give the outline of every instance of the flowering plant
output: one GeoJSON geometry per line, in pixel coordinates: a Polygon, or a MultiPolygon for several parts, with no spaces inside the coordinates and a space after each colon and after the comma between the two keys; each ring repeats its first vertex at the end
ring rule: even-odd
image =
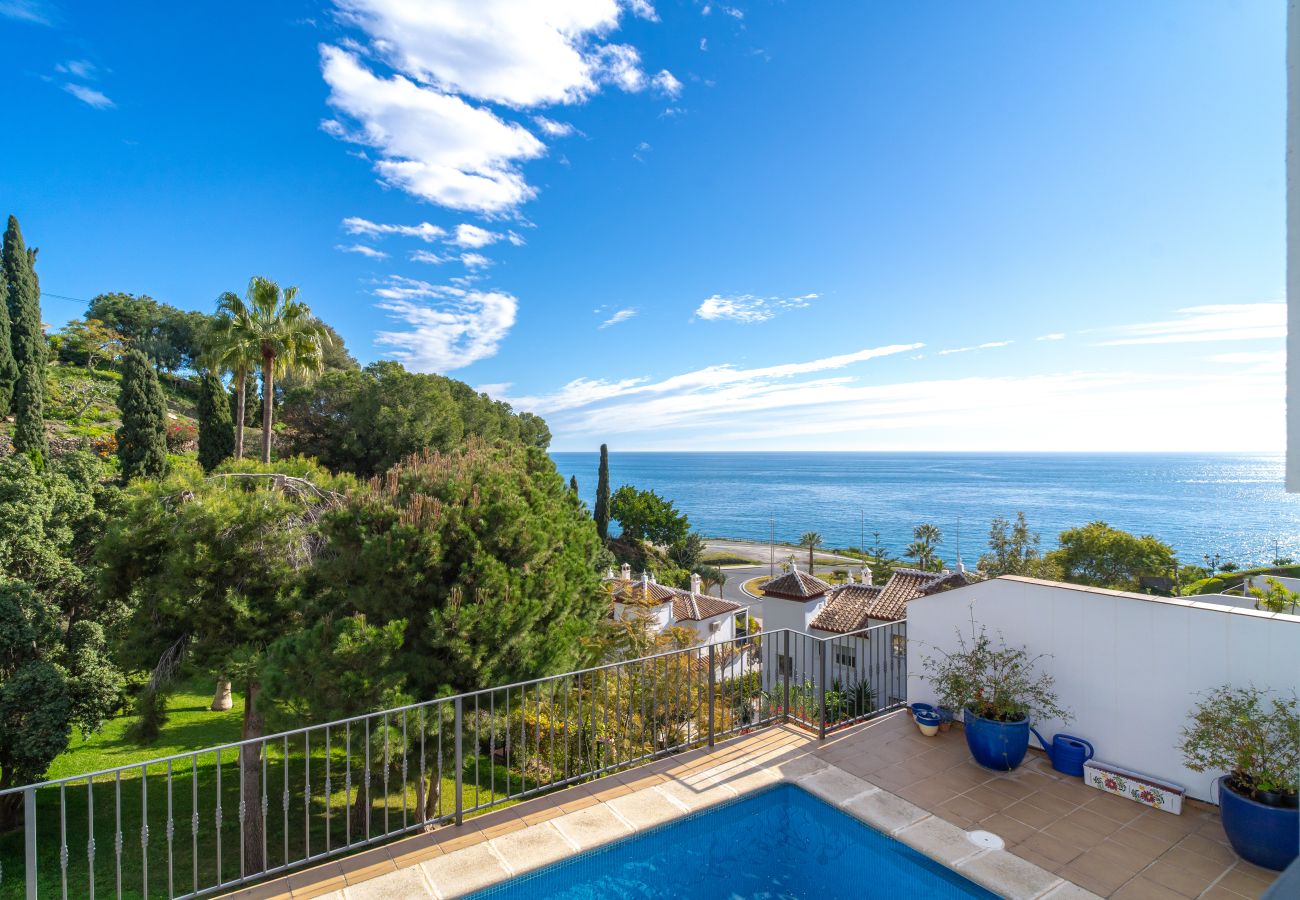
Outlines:
{"type": "Polygon", "coordinates": [[[1228,773],[1228,785],[1238,793],[1269,805],[1296,806],[1300,766],[1300,717],[1296,695],[1274,697],[1268,702],[1269,692],[1252,687],[1240,688],[1224,685],[1203,694],[1183,731],[1181,747],[1187,767],[1194,771],[1220,770],[1228,773]]]}
{"type": "Polygon", "coordinates": [[[166,442],[169,450],[174,451],[182,449],[197,439],[197,428],[192,422],[170,422],[166,427],[166,442]]]}

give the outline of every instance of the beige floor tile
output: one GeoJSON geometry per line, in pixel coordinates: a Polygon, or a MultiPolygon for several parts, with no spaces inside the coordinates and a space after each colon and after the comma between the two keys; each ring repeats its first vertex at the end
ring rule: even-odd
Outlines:
{"type": "Polygon", "coordinates": [[[444,900],[470,893],[509,877],[509,873],[487,843],[481,843],[422,862],[419,867],[438,893],[444,900]]]}
{"type": "Polygon", "coordinates": [[[1020,801],[1003,810],[1003,814],[1022,822],[1038,830],[1043,828],[1060,818],[1059,814],[1044,810],[1026,801],[1020,801]]]}
{"type": "Polygon", "coordinates": [[[877,790],[861,795],[840,806],[845,810],[886,834],[890,834],[924,819],[930,815],[927,811],[889,792],[877,790]]]}
{"type": "Polygon", "coordinates": [[[868,791],[879,790],[874,785],[837,767],[831,766],[801,778],[796,783],[802,788],[832,804],[841,804],[853,797],[868,791]]]}
{"type": "Polygon", "coordinates": [[[949,866],[964,858],[971,856],[979,850],[969,839],[965,830],[934,816],[929,816],[896,832],[894,836],[904,843],[929,857],[949,866]]]}
{"type": "Polygon", "coordinates": [[[682,816],[683,809],[658,790],[651,788],[611,800],[608,805],[615,813],[630,823],[636,829],[650,828],[682,816]]]}
{"type": "Polygon", "coordinates": [[[1071,862],[1083,853],[1085,849],[1041,832],[1028,838],[1016,847],[1017,851],[1023,850],[1033,852],[1046,857],[1061,865],[1065,865],[1071,862]]]}
{"type": "Polygon", "coordinates": [[[423,900],[434,897],[432,889],[418,866],[403,869],[359,884],[349,885],[345,892],[346,900],[423,900]]]}
{"type": "Polygon", "coordinates": [[[979,828],[993,833],[1000,837],[1008,845],[1015,845],[1038,833],[1038,830],[1009,816],[1002,813],[997,813],[977,823],[979,828]]]}
{"type": "Polygon", "coordinates": [[[1123,885],[1111,896],[1117,900],[1186,900],[1186,897],[1196,895],[1186,895],[1170,889],[1150,879],[1144,874],[1133,879],[1123,885]]]}
{"type": "Polygon", "coordinates": [[[566,839],[581,850],[593,848],[625,836],[631,833],[629,826],[616,816],[612,810],[602,804],[571,813],[553,820],[548,824],[558,829],[566,839]]]}
{"type": "Polygon", "coordinates": [[[497,854],[516,875],[557,861],[573,854],[574,850],[552,823],[548,822],[523,829],[492,840],[491,845],[497,854]]]}
{"type": "Polygon", "coordinates": [[[958,871],[1008,900],[1031,900],[1039,897],[1060,882],[1059,877],[1008,852],[995,850],[977,855],[958,864],[958,871]]]}

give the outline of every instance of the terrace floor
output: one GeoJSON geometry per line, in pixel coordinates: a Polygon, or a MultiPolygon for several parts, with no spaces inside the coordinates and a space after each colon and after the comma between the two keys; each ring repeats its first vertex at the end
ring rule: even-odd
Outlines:
{"type": "Polygon", "coordinates": [[[972,763],[959,727],[929,739],[921,736],[904,711],[832,735],[824,743],[794,727],[771,728],[707,749],[679,755],[432,831],[240,891],[240,898],[440,898],[446,900],[784,780],[792,781],[1005,897],[1052,900],[1098,896],[1123,900],[1201,898],[1227,900],[1258,897],[1277,875],[1240,860],[1229,849],[1215,807],[1188,800],[1180,817],[1099,792],[1052,770],[1042,753],[1034,751],[1018,771],[999,775],[972,763]],[[979,850],[963,833],[976,828],[996,833],[1005,843],[1006,850],[979,850]]]}

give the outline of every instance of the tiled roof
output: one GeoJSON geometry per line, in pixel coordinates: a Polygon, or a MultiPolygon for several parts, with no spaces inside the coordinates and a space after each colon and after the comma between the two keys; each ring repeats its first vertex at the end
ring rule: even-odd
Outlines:
{"type": "Polygon", "coordinates": [[[742,608],[740,604],[710,595],[674,589],[673,604],[673,619],[679,621],[700,621],[716,616],[736,611],[742,608]]]}
{"type": "Polygon", "coordinates": [[[839,633],[845,633],[868,627],[870,620],[895,621],[906,617],[906,603],[914,598],[970,584],[980,580],[977,576],[962,572],[937,573],[907,568],[896,568],[886,584],[881,586],[848,585],[835,589],[824,606],[810,624],[815,629],[839,633]]]}
{"type": "Polygon", "coordinates": [[[672,606],[672,616],[675,621],[699,621],[741,609],[740,604],[707,594],[682,590],[648,581],[615,579],[611,582],[613,598],[621,603],[640,605],[658,605],[671,600],[672,606]]]}
{"type": "Polygon", "coordinates": [[[792,568],[790,572],[774,579],[762,586],[762,593],[792,599],[812,599],[822,596],[833,588],[830,584],[813,575],[792,568]]]}
{"type": "Polygon", "coordinates": [[[884,590],[883,586],[867,585],[847,585],[833,592],[831,597],[810,623],[812,628],[839,633],[844,633],[856,630],[864,626],[870,616],[869,612],[884,590]]]}

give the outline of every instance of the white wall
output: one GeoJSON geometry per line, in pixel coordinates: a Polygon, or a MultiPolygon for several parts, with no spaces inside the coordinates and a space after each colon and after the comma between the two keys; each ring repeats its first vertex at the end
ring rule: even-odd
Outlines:
{"type": "Polygon", "coordinates": [[[1092,741],[1099,759],[1184,785],[1191,796],[1208,801],[1215,773],[1196,774],[1183,766],[1177,746],[1196,693],[1226,683],[1288,691],[1300,689],[1300,617],[1227,607],[1188,598],[1162,598],[1006,577],[909,601],[907,618],[909,702],[934,702],[935,696],[923,679],[923,658],[937,655],[934,648],[954,649],[956,628],[969,638],[971,611],[995,638],[1000,631],[1009,646],[1025,645],[1031,654],[1052,654],[1042,665],[1054,675],[1062,704],[1074,714],[1070,724],[1034,723],[1048,740],[1060,730],[1092,741]]]}
{"type": "MultiPolygon", "coordinates": [[[[1274,580],[1290,591],[1300,592],[1300,578],[1271,575],[1260,575],[1247,578],[1248,587],[1256,587],[1266,592],[1270,589],[1269,581],[1274,580]]],[[[1254,597],[1248,597],[1248,599],[1254,602],[1254,597]]]]}
{"type": "Polygon", "coordinates": [[[1286,161],[1287,183],[1287,285],[1288,319],[1287,354],[1287,448],[1286,487],[1289,492],[1300,492],[1300,90],[1295,89],[1300,76],[1300,11],[1295,0],[1289,0],[1288,9],[1287,80],[1291,88],[1288,92],[1287,145],[1286,161]]]}

